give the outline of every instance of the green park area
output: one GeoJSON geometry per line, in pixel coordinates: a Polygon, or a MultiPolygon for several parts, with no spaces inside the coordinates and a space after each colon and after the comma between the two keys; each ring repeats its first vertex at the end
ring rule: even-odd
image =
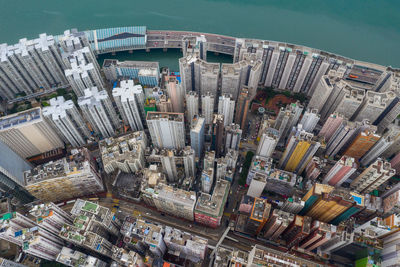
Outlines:
{"type": "MultiPolygon", "coordinates": [[[[63,96],[65,100],[72,100],[75,104],[76,106],[77,102],[77,98],[73,91],[68,90],[64,88],[59,88],[61,89],[58,89],[54,92],[50,94],[39,97],[34,98],[34,99],[17,102],[13,104],[13,106],[8,109],[8,113],[11,114],[19,112],[30,109],[34,107],[38,106],[38,102],[41,107],[45,107],[50,106],[50,99],[60,96],[63,96]]],[[[26,96],[26,94],[21,93],[20,97],[26,96]]]]}

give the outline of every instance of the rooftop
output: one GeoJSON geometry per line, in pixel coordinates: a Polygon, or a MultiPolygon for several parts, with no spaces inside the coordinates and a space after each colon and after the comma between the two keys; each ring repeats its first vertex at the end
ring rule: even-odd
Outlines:
{"type": "Polygon", "coordinates": [[[73,149],[68,157],[63,158],[55,161],[51,161],[45,164],[36,167],[30,170],[24,172],[25,185],[30,185],[42,181],[76,174],[80,172],[91,172],[90,157],[87,148],[81,148],[79,149],[73,149]]]}
{"type": "Polygon", "coordinates": [[[67,100],[66,102],[63,96],[58,96],[58,97],[50,99],[50,106],[43,108],[43,116],[50,117],[54,119],[61,118],[63,118],[67,116],[67,110],[74,109],[76,108],[72,100],[67,100]]]}
{"type": "Polygon", "coordinates": [[[199,236],[190,234],[191,233],[181,231],[181,230],[167,226],[166,225],[165,230],[164,241],[167,243],[173,243],[179,246],[184,246],[188,247],[192,250],[198,251],[198,253],[200,253],[206,249],[208,244],[208,240],[199,236]]]}
{"type": "Polygon", "coordinates": [[[271,206],[267,201],[266,199],[256,198],[255,199],[250,216],[250,219],[257,220],[255,221],[260,221],[267,220],[269,216],[271,210],[271,206]]]}
{"type": "Polygon", "coordinates": [[[138,131],[129,134],[114,138],[113,137],[107,138],[99,142],[99,147],[102,158],[103,164],[106,165],[114,161],[124,162],[126,160],[140,158],[143,152],[147,145],[147,139],[143,131],[138,131]]]}
{"type": "Polygon", "coordinates": [[[17,113],[6,116],[0,118],[0,131],[8,130],[9,128],[33,123],[42,119],[41,114],[41,107],[36,107],[38,108],[34,108],[17,113]]]}
{"type": "Polygon", "coordinates": [[[212,195],[202,192],[199,197],[195,208],[195,212],[199,212],[208,214],[215,217],[218,217],[222,215],[229,191],[230,186],[230,182],[223,180],[217,180],[215,185],[214,190],[212,195]]]}
{"type": "Polygon", "coordinates": [[[161,226],[151,222],[140,219],[138,219],[131,217],[127,217],[124,222],[121,228],[121,233],[132,242],[135,242],[139,239],[145,241],[146,243],[153,244],[157,246],[163,238],[163,234],[164,230],[161,226]]]}
{"type": "Polygon", "coordinates": [[[143,61],[120,61],[113,59],[105,59],[103,63],[103,68],[111,67],[111,66],[123,68],[133,68],[137,69],[146,68],[153,68],[159,70],[159,62],[143,61]]]}
{"type": "Polygon", "coordinates": [[[163,183],[160,183],[154,187],[154,193],[156,198],[160,198],[167,199],[171,200],[176,203],[180,203],[180,205],[186,205],[193,206],[196,202],[196,193],[193,191],[188,191],[177,188],[167,185],[163,183]]]}
{"type": "Polygon", "coordinates": [[[184,122],[184,114],[182,113],[163,112],[158,112],[148,111],[147,114],[146,120],[167,120],[171,121],[184,122]]]}

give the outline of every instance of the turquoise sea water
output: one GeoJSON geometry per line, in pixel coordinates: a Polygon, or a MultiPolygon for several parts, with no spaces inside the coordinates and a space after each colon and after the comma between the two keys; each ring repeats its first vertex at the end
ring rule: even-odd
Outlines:
{"type": "Polygon", "coordinates": [[[224,34],[234,36],[275,40],[305,45],[332,52],[356,59],[400,67],[400,1],[396,0],[238,0],[118,0],[107,0],[0,0],[0,42],[13,43],[24,37],[32,38],[43,32],[58,34],[69,28],[77,28],[81,30],[132,25],[144,25],[151,29],[169,29],[198,31],[224,34]]]}

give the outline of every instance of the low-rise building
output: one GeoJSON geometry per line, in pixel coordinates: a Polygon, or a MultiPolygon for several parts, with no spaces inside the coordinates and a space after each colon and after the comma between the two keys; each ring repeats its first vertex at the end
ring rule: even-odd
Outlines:
{"type": "Polygon", "coordinates": [[[220,225],[226,201],[229,194],[230,184],[227,180],[218,180],[215,185],[212,195],[207,193],[201,193],[196,204],[194,213],[195,221],[202,224],[215,228],[220,225]]]}
{"type": "Polygon", "coordinates": [[[63,240],[59,237],[47,231],[40,227],[35,226],[31,228],[26,228],[16,231],[14,234],[15,237],[21,240],[22,244],[22,249],[24,252],[37,257],[51,261],[55,261],[62,248],[64,244],[63,240]]]}
{"type": "Polygon", "coordinates": [[[293,188],[297,181],[297,175],[293,173],[278,169],[273,166],[271,158],[267,158],[259,156],[255,156],[252,161],[246,183],[249,185],[248,193],[247,194],[253,197],[260,197],[264,189],[273,192],[283,195],[291,195],[293,188]]]}
{"type": "Polygon", "coordinates": [[[77,266],[84,267],[106,267],[107,263],[95,257],[88,255],[76,250],[71,249],[67,247],[63,247],[61,251],[58,255],[56,259],[56,261],[63,264],[67,266],[73,267],[77,266]]]}
{"type": "Polygon", "coordinates": [[[77,199],[72,209],[71,210],[71,214],[76,217],[82,217],[80,216],[88,217],[91,221],[92,224],[96,224],[108,232],[116,236],[118,235],[120,229],[121,223],[115,216],[113,212],[108,208],[99,205],[92,202],[86,201],[81,199],[77,199]]]}
{"type": "Polygon", "coordinates": [[[29,211],[30,215],[36,218],[36,223],[41,227],[54,234],[58,235],[58,234],[62,227],[65,223],[72,224],[73,220],[72,216],[53,203],[51,202],[49,203],[36,205],[29,211]]]}
{"type": "Polygon", "coordinates": [[[165,230],[164,240],[170,254],[176,255],[182,258],[188,259],[194,262],[198,262],[205,259],[206,253],[207,255],[208,240],[198,236],[167,226],[166,225],[165,230]]]}
{"type": "Polygon", "coordinates": [[[34,196],[44,202],[54,202],[102,192],[104,189],[101,177],[96,169],[96,165],[86,148],[72,150],[69,156],[56,161],[40,165],[33,169],[24,173],[25,185],[25,189],[34,196]]]}
{"type": "Polygon", "coordinates": [[[35,222],[30,219],[27,217],[17,212],[10,212],[3,214],[0,218],[0,239],[2,239],[14,244],[16,244],[21,247],[23,243],[22,240],[15,236],[15,232],[17,232],[21,230],[21,229],[30,228],[36,226],[35,222]]]}
{"type": "Polygon", "coordinates": [[[236,248],[230,248],[223,246],[219,246],[216,251],[214,263],[214,267],[222,267],[243,266],[247,266],[248,252],[243,251],[235,249],[236,248]]]}
{"type": "Polygon", "coordinates": [[[143,259],[139,254],[132,250],[127,250],[114,245],[112,249],[113,253],[112,258],[117,262],[123,266],[128,267],[144,267],[146,266],[143,259]]]}
{"type": "Polygon", "coordinates": [[[146,202],[154,203],[154,205],[159,211],[168,213],[174,216],[180,217],[188,220],[193,221],[194,217],[193,213],[196,202],[196,193],[193,191],[188,191],[177,188],[167,185],[163,183],[159,183],[153,187],[147,187],[142,189],[147,198],[152,198],[146,202]]]}
{"type": "Polygon", "coordinates": [[[110,173],[118,169],[126,173],[134,173],[140,170],[144,167],[145,163],[144,152],[147,146],[147,139],[146,134],[142,131],[139,131],[115,138],[108,138],[100,141],[99,145],[105,172],[110,173]]]}
{"type": "Polygon", "coordinates": [[[147,158],[147,162],[151,164],[161,164],[163,172],[166,174],[168,182],[173,183],[179,182],[181,180],[188,177],[194,177],[196,173],[195,158],[195,151],[189,146],[187,146],[182,149],[159,149],[155,148],[152,152],[147,158]]]}
{"type": "Polygon", "coordinates": [[[140,241],[146,243],[150,247],[150,251],[157,256],[162,257],[167,249],[163,238],[164,230],[162,226],[151,222],[136,218],[132,217],[127,217],[124,222],[121,228],[121,232],[124,237],[124,241],[128,246],[133,246],[140,241]]]}

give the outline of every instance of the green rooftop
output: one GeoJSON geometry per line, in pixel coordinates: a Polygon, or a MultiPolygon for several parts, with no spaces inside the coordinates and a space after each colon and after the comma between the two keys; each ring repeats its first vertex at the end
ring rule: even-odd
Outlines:
{"type": "Polygon", "coordinates": [[[84,210],[92,213],[96,213],[98,206],[97,204],[86,201],[84,206],[81,208],[84,210]]]}

